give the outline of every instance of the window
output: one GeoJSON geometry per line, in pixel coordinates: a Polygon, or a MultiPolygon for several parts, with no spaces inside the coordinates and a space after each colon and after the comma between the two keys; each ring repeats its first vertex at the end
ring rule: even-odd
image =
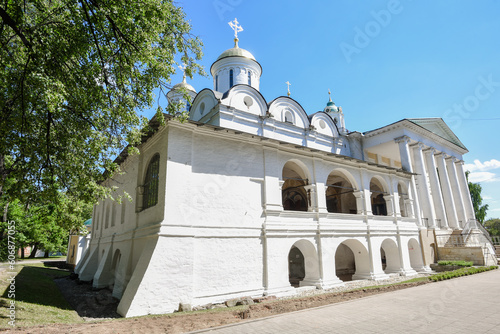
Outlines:
{"type": "Polygon", "coordinates": [[[230,89],[233,85],[233,71],[231,68],[230,72],[229,83],[229,87],[230,89]]]}
{"type": "Polygon", "coordinates": [[[293,117],[292,113],[288,110],[286,112],[285,110],[284,118],[284,122],[293,124],[293,117]]]}
{"type": "Polygon", "coordinates": [[[218,91],[218,75],[216,75],[215,80],[215,90],[218,91]]]}
{"type": "Polygon", "coordinates": [[[151,160],[148,166],[145,179],[144,186],[143,206],[143,210],[153,206],[157,204],[158,200],[158,194],[159,172],[159,163],[160,157],[157,153],[151,160]]]}
{"type": "Polygon", "coordinates": [[[248,75],[248,85],[252,86],[251,85],[251,73],[249,70],[248,75]]]}

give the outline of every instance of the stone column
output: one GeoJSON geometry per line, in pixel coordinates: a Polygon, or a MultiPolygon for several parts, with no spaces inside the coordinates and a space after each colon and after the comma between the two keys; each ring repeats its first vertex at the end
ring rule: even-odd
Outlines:
{"type": "Polygon", "coordinates": [[[463,168],[464,160],[460,160],[456,162],[456,168],[462,192],[463,199],[464,203],[464,207],[466,212],[466,218],[469,219],[476,219],[475,217],[475,213],[472,202],[469,189],[468,184],[463,168]]]}
{"type": "Polygon", "coordinates": [[[354,197],[355,195],[356,201],[357,214],[361,214],[359,215],[365,214],[364,203],[364,192],[361,190],[356,190],[358,191],[354,191],[353,193],[354,197]]]}
{"type": "Polygon", "coordinates": [[[451,185],[450,178],[446,165],[446,158],[447,156],[443,153],[441,153],[436,155],[437,162],[439,174],[439,178],[441,182],[442,190],[446,214],[449,227],[455,229],[459,229],[457,211],[454,199],[451,185]]]}
{"type": "MultiPolygon", "coordinates": [[[[410,142],[410,138],[406,136],[402,136],[395,139],[395,141],[399,146],[401,163],[404,170],[413,174],[413,170],[411,160],[409,144],[410,142]]],[[[420,226],[422,225],[420,210],[420,205],[417,194],[416,187],[415,176],[412,176],[411,179],[409,193],[411,193],[411,201],[407,203],[412,206],[411,208],[415,218],[417,219],[417,225],[420,226]]]]}
{"type": "Polygon", "coordinates": [[[394,206],[393,195],[384,195],[383,197],[386,203],[387,215],[388,216],[393,216],[394,214],[394,206]]]}
{"type": "Polygon", "coordinates": [[[457,160],[455,157],[450,157],[446,159],[446,160],[450,178],[450,182],[457,213],[459,224],[459,228],[463,228],[467,222],[467,218],[465,213],[463,197],[461,187],[459,181],[458,175],[455,164],[457,160]]]}
{"type": "Polygon", "coordinates": [[[423,152],[424,145],[419,142],[414,147],[415,169],[418,174],[417,176],[419,192],[420,197],[419,198],[423,213],[424,213],[424,218],[428,218],[428,228],[435,228],[436,217],[431,193],[429,186],[427,174],[423,152]]]}
{"type": "Polygon", "coordinates": [[[264,147],[264,192],[265,210],[278,211],[283,211],[282,201],[282,197],[280,181],[282,170],[282,166],[279,165],[278,161],[277,150],[275,149],[264,147]]]}
{"type": "Polygon", "coordinates": [[[326,194],[326,190],[327,190],[324,183],[318,183],[317,181],[316,186],[317,204],[318,212],[321,213],[327,213],[326,194]]]}
{"type": "Polygon", "coordinates": [[[445,210],[443,198],[435,161],[435,156],[436,150],[432,147],[429,149],[424,151],[425,153],[427,164],[432,195],[436,216],[442,223],[438,227],[444,228],[448,228],[448,223],[445,210]]]}

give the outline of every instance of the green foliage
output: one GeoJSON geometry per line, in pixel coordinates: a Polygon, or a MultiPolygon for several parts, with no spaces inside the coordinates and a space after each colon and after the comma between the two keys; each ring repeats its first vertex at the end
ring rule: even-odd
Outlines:
{"type": "Polygon", "coordinates": [[[429,276],[429,279],[433,281],[440,281],[463,276],[470,275],[482,272],[491,270],[498,269],[498,266],[490,266],[488,267],[471,267],[461,268],[453,271],[449,271],[429,276]]]}
{"type": "MultiPolygon", "coordinates": [[[[482,189],[481,184],[477,183],[468,182],[468,186],[472,201],[476,218],[481,224],[484,224],[484,220],[488,209],[488,204],[482,205],[483,200],[481,195],[482,189]]],[[[469,170],[466,173],[467,180],[468,180],[469,170]]]]}
{"type": "Polygon", "coordinates": [[[456,261],[450,261],[442,260],[437,262],[439,263],[437,264],[442,265],[460,266],[463,267],[470,267],[474,264],[473,263],[472,261],[462,261],[464,260],[456,261]]]}
{"type": "Polygon", "coordinates": [[[486,229],[487,229],[491,236],[500,236],[500,219],[498,218],[494,218],[496,219],[491,219],[487,220],[484,224],[486,229]]]}
{"type": "Polygon", "coordinates": [[[190,27],[181,8],[170,1],[150,0],[134,1],[89,0],[73,1],[51,0],[30,1],[11,0],[0,3],[0,108],[1,112],[0,123],[0,201],[4,192],[8,191],[9,201],[18,199],[25,203],[33,199],[51,201],[61,191],[93,203],[97,196],[105,196],[111,192],[100,183],[104,171],[117,172],[117,166],[113,161],[115,154],[129,144],[134,145],[139,142],[146,120],[138,115],[138,111],[153,106],[155,99],[153,90],[157,88],[164,94],[176,64],[182,62],[187,65],[186,74],[191,77],[195,73],[204,73],[197,61],[201,58],[201,40],[190,35],[190,27]],[[16,187],[9,185],[14,179],[16,187]]]}

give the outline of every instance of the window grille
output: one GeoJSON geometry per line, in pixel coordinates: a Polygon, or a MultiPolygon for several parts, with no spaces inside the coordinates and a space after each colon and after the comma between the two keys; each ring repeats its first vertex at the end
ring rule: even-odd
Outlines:
{"type": "Polygon", "coordinates": [[[158,194],[159,172],[159,163],[160,157],[157,153],[152,159],[149,164],[147,170],[144,185],[143,210],[153,206],[157,204],[158,200],[158,194]]]}

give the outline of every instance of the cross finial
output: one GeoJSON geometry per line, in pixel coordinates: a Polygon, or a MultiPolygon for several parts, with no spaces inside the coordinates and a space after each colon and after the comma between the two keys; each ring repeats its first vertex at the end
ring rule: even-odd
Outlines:
{"type": "Polygon", "coordinates": [[[234,31],[235,40],[234,38],[235,43],[235,47],[238,47],[237,43],[238,41],[238,32],[244,31],[242,27],[237,20],[237,18],[235,18],[234,21],[227,22],[230,26],[234,31]]]}
{"type": "Polygon", "coordinates": [[[183,70],[183,82],[186,82],[186,74],[185,70],[187,67],[185,63],[182,63],[184,64],[178,66],[178,67],[182,72],[183,70]]]}
{"type": "Polygon", "coordinates": [[[289,81],[286,82],[287,86],[287,94],[289,98],[290,96],[290,87],[291,83],[289,83],[289,81]]]}

